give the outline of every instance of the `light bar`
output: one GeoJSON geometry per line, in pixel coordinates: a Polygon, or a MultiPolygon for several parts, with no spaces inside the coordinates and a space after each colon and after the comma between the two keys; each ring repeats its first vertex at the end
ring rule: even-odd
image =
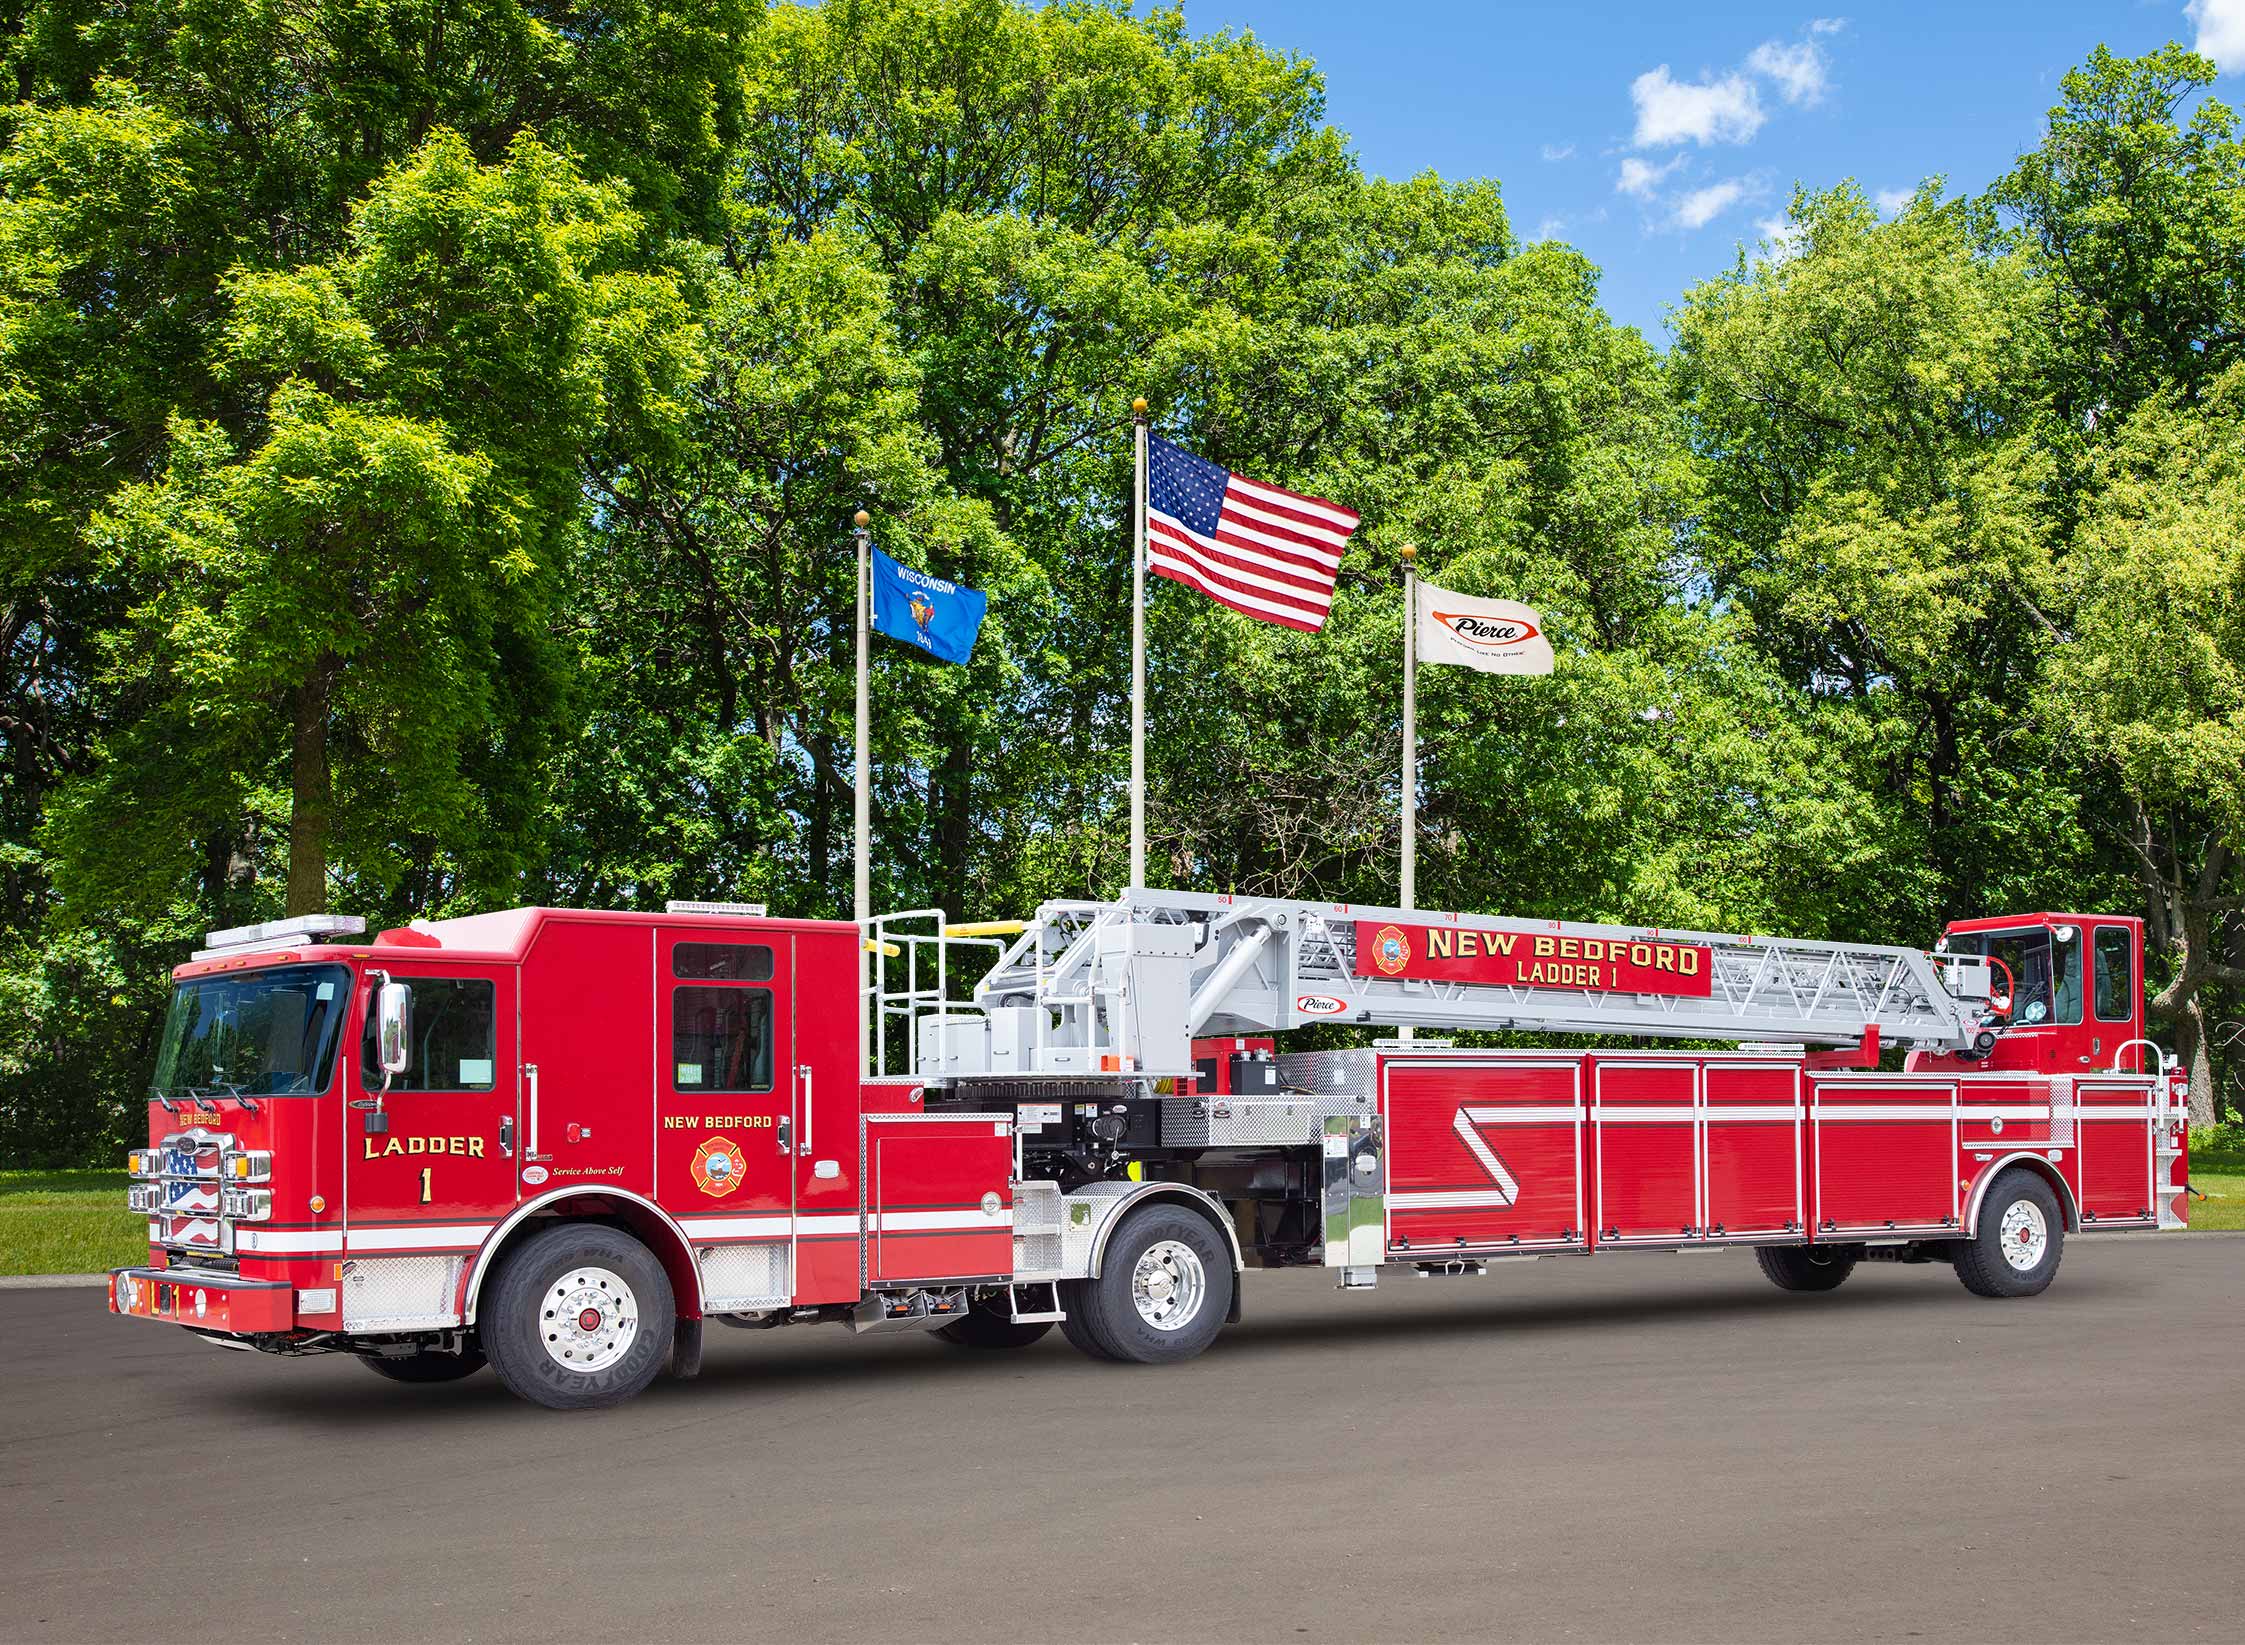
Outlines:
{"type": "Polygon", "coordinates": [[[665,912],[671,914],[692,914],[758,918],[767,917],[768,905],[764,903],[682,900],[674,899],[665,902],[665,912]]]}
{"type": "Polygon", "coordinates": [[[231,954],[291,946],[326,938],[359,936],[365,932],[365,920],[357,915],[315,914],[207,932],[204,948],[194,953],[197,960],[231,954]]]}

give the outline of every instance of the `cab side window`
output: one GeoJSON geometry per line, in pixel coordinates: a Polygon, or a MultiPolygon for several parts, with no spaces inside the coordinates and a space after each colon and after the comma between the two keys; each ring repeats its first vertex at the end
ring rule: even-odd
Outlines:
{"type": "Polygon", "coordinates": [[[2106,926],[2097,928],[2094,940],[2094,1010],[2099,1021],[2126,1022],[2134,1017],[2134,993],[2130,933],[2125,927],[2106,926]]]}
{"type": "MultiPolygon", "coordinates": [[[[495,986],[490,980],[419,977],[400,977],[411,991],[412,1058],[409,1067],[390,1081],[392,1091],[476,1092],[493,1090],[495,1083],[495,986]]],[[[362,1039],[361,1081],[367,1090],[379,1089],[383,1080],[377,1045],[377,1024],[370,1009],[362,1039]]]]}
{"type": "Polygon", "coordinates": [[[754,986],[774,976],[774,950],[762,943],[679,943],[672,952],[672,976],[702,984],[672,988],[672,1087],[680,1092],[759,1093],[774,1090],[774,997],[770,987],[754,986]]]}

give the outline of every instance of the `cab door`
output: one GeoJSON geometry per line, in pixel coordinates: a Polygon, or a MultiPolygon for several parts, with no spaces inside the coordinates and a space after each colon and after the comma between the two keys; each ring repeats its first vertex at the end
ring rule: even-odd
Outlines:
{"type": "Polygon", "coordinates": [[[410,1065],[385,1085],[376,1050],[370,982],[360,982],[359,1030],[346,1079],[351,1100],[345,1124],[345,1220],[349,1253],[472,1251],[516,1203],[517,1091],[515,972],[505,965],[433,962],[389,967],[389,977],[411,989],[410,1065]]]}
{"type": "MultiPolygon", "coordinates": [[[[794,1156],[810,1140],[799,1135],[796,1105],[793,938],[786,933],[692,928],[661,930],[656,945],[657,1039],[655,1197],[681,1222],[697,1246],[751,1243],[761,1248],[757,1262],[741,1251],[715,1267],[756,1273],[740,1294],[785,1294],[783,1276],[792,1270],[794,1156]]],[[[711,1260],[704,1258],[705,1283],[729,1291],[710,1276],[711,1260]]]]}

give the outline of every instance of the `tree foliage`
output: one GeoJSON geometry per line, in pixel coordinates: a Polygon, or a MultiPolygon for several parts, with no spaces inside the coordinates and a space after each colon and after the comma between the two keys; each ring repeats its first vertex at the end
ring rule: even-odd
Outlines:
{"type": "Polygon", "coordinates": [[[1668,354],[1602,312],[1596,269],[1563,244],[1520,245],[1494,180],[1364,176],[1299,56],[1115,1],[831,0],[824,5],[276,0],[238,5],[19,0],[0,21],[0,646],[0,1155],[76,1159],[111,1133],[144,1069],[166,968],[205,927],[331,904],[381,920],[538,900],[644,907],[669,896],[750,896],[797,914],[848,910],[852,511],[892,555],[991,593],[991,617],[966,668],[884,644],[874,654],[876,900],[994,910],[1116,889],[1127,858],[1130,401],[1147,397],[1161,433],[1234,468],[1345,501],[1365,517],[1323,634],[1267,628],[1158,581],[1151,595],[1153,874],[1175,884],[1385,901],[1397,890],[1399,546],[1444,586],[1535,602],[1562,658],[1549,680],[1422,674],[1421,897],[1432,906],[1911,941],[1958,915],[2035,907],[2145,911],[2160,964],[2153,1003],[2213,1097],[2221,1015],[2238,995],[2239,682],[2241,146],[2202,59],[2092,55],[2015,171],[1976,201],[1929,186],[1892,222],[1843,181],[1797,194],[1790,240],[1684,295],[1668,354]]]}

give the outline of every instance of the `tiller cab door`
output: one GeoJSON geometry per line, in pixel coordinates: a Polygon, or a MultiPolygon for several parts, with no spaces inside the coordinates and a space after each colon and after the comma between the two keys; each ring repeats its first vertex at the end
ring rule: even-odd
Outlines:
{"type": "Polygon", "coordinates": [[[471,1253],[516,1204],[519,1129],[514,972],[502,966],[434,961],[391,967],[389,983],[404,994],[402,1022],[393,1011],[392,1040],[402,1031],[405,1066],[385,1077],[382,1055],[382,974],[360,985],[365,1000],[362,1031],[348,1051],[348,1106],[344,1123],[347,1247],[349,1255],[471,1253]]]}

